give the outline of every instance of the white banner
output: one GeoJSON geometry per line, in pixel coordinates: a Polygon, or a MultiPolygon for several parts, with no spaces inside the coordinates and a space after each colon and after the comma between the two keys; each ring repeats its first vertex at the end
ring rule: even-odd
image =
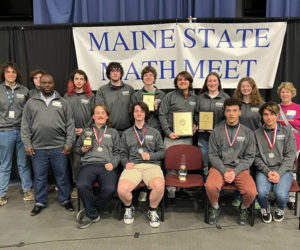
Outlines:
{"type": "Polygon", "coordinates": [[[99,27],[73,27],[73,33],[78,63],[78,67],[86,72],[94,90],[108,82],[105,72],[109,62],[114,61],[120,62],[124,69],[123,81],[131,85],[136,89],[140,89],[143,85],[140,75],[141,71],[145,66],[150,65],[156,68],[158,74],[156,82],[156,86],[161,89],[169,89],[174,88],[174,79],[178,73],[185,70],[191,73],[194,78],[193,88],[201,88],[208,73],[212,71],[219,73],[223,88],[236,88],[239,79],[245,76],[253,77],[259,88],[266,89],[273,87],[286,29],[286,22],[270,22],[262,23],[189,23],[146,25],[99,27]]]}

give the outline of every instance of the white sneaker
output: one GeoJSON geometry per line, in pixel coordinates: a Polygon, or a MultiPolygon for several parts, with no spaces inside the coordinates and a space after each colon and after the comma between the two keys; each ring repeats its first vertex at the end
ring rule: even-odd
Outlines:
{"type": "Polygon", "coordinates": [[[132,224],[134,220],[134,210],[135,210],[133,206],[129,207],[131,208],[125,208],[124,219],[124,223],[130,225],[128,224],[132,224]]]}
{"type": "Polygon", "coordinates": [[[277,222],[281,222],[284,218],[285,210],[279,209],[281,208],[276,208],[273,218],[274,221],[277,222]]]}
{"type": "Polygon", "coordinates": [[[138,200],[140,202],[146,202],[147,198],[147,192],[146,191],[142,191],[139,193],[138,200]]]}
{"type": "Polygon", "coordinates": [[[156,228],[160,226],[160,223],[159,216],[156,211],[157,210],[152,211],[148,210],[147,216],[148,214],[149,223],[151,227],[156,228]]]}
{"type": "Polygon", "coordinates": [[[76,218],[78,223],[80,223],[85,215],[85,209],[81,209],[77,214],[76,218]]]}

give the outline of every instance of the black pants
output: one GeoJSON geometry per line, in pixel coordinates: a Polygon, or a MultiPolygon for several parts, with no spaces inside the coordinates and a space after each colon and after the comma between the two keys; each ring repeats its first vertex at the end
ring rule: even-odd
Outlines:
{"type": "Polygon", "coordinates": [[[98,216],[98,212],[102,211],[107,203],[112,197],[116,189],[118,178],[115,170],[111,171],[106,170],[103,164],[97,163],[93,163],[95,164],[81,166],[79,173],[77,184],[78,191],[81,198],[83,202],[86,212],[86,216],[91,219],[96,219],[98,216]],[[100,193],[95,201],[92,190],[93,185],[97,180],[100,185],[100,193]]]}

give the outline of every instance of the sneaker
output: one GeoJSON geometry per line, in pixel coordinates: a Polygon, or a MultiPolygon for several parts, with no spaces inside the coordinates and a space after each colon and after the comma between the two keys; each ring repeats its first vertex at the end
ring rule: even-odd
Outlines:
{"type": "Polygon", "coordinates": [[[281,208],[276,208],[273,218],[274,221],[277,222],[281,222],[284,218],[284,216],[285,210],[279,209],[281,208]]]}
{"type": "Polygon", "coordinates": [[[231,204],[231,205],[235,207],[239,207],[241,204],[241,200],[239,199],[234,199],[231,204]]]}
{"type": "Polygon", "coordinates": [[[77,227],[80,229],[83,229],[89,227],[91,224],[96,223],[100,221],[100,216],[96,217],[98,218],[92,219],[91,219],[85,216],[85,219],[81,221],[83,222],[79,223],[78,223],[77,227]]]}
{"type": "Polygon", "coordinates": [[[208,221],[209,224],[212,225],[216,224],[216,218],[219,216],[221,208],[220,210],[220,208],[216,209],[212,207],[210,207],[208,221]]]}
{"type": "Polygon", "coordinates": [[[71,193],[71,198],[73,199],[77,199],[78,197],[78,192],[77,188],[73,188],[72,192],[71,193]]]}
{"type": "Polygon", "coordinates": [[[132,224],[134,220],[134,210],[135,210],[133,206],[129,207],[131,208],[125,208],[124,219],[124,223],[130,225],[128,224],[132,224]]]}
{"type": "Polygon", "coordinates": [[[247,224],[248,220],[248,210],[247,208],[245,209],[241,209],[240,212],[240,225],[244,226],[245,225],[247,224]]]}
{"type": "Polygon", "coordinates": [[[23,199],[25,201],[33,201],[34,199],[34,193],[32,189],[27,190],[29,191],[24,192],[23,199]]]}
{"type": "Polygon", "coordinates": [[[261,211],[261,217],[263,222],[268,224],[269,223],[272,221],[272,216],[270,211],[270,207],[268,206],[267,210],[266,208],[262,208],[261,211]]]}
{"type": "Polygon", "coordinates": [[[255,202],[254,206],[256,210],[260,210],[261,208],[259,203],[256,199],[255,202]]]}
{"type": "Polygon", "coordinates": [[[85,209],[82,209],[77,213],[76,218],[78,223],[81,223],[82,220],[86,214],[85,213],[85,209]]]}
{"type": "Polygon", "coordinates": [[[1,197],[0,198],[0,206],[7,204],[8,201],[7,200],[5,196],[1,197]]]}
{"type": "Polygon", "coordinates": [[[142,190],[139,194],[138,199],[139,202],[146,202],[147,198],[147,192],[143,191],[142,190]]]}
{"type": "Polygon", "coordinates": [[[148,211],[147,216],[148,214],[149,223],[151,227],[156,228],[160,226],[160,224],[159,215],[158,215],[156,210],[153,211],[149,210],[148,211]]]}

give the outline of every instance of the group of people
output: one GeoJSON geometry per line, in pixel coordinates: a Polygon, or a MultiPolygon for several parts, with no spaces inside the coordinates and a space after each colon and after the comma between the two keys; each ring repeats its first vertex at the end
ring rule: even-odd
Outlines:
{"type": "MultiPolygon", "coordinates": [[[[248,216],[248,208],[256,197],[261,210],[262,220],[266,223],[282,221],[289,196],[289,191],[293,178],[294,162],[300,147],[300,106],[291,101],[297,91],[291,82],[284,82],[277,89],[282,103],[264,102],[252,77],[241,78],[232,98],[223,91],[219,75],[214,72],[209,73],[198,96],[194,95],[193,78],[189,72],[181,71],[174,79],[174,90],[166,94],[155,87],[157,72],[152,66],[146,66],[140,74],[145,86],[137,92],[129,85],[122,81],[124,70],[119,62],[110,62],[105,70],[109,83],[101,87],[93,94],[86,72],[76,69],[70,76],[67,93],[62,98],[56,90],[53,77],[43,70],[36,70],[29,74],[36,87],[30,91],[22,85],[21,73],[17,65],[11,61],[1,65],[0,72],[0,206],[7,203],[6,193],[10,177],[13,153],[16,147],[17,164],[24,194],[23,199],[36,201],[30,215],[37,216],[48,204],[48,173],[50,165],[54,173],[60,204],[70,211],[75,211],[71,199],[71,190],[67,164],[68,156],[72,167],[72,178],[85,207],[77,214],[78,228],[85,228],[100,220],[100,214],[116,191],[125,208],[124,223],[131,224],[134,220],[134,207],[132,203],[132,191],[143,181],[150,191],[148,216],[150,227],[158,227],[160,223],[157,208],[165,192],[165,187],[162,163],[168,147],[179,144],[193,144],[195,138],[202,153],[205,184],[205,189],[211,206],[208,219],[210,224],[215,224],[220,210],[218,200],[220,191],[225,183],[233,183],[238,189],[233,205],[240,206],[240,225],[246,225],[248,216]],[[185,136],[177,135],[174,130],[173,113],[179,111],[191,112],[193,119],[193,135],[185,136]],[[199,129],[199,112],[213,112],[213,130],[199,129]],[[272,217],[267,197],[272,187],[276,198],[276,209],[272,217]],[[149,107],[143,100],[145,95],[154,95],[153,107],[149,107]],[[100,185],[100,193],[95,197],[92,186],[97,181],[100,185]],[[27,155],[32,165],[34,176],[32,181],[27,155]],[[123,169],[119,175],[117,169],[123,169]]],[[[170,200],[175,199],[176,187],[168,187],[168,196],[170,200]]],[[[289,206],[293,208],[293,200],[289,206]]]]}

